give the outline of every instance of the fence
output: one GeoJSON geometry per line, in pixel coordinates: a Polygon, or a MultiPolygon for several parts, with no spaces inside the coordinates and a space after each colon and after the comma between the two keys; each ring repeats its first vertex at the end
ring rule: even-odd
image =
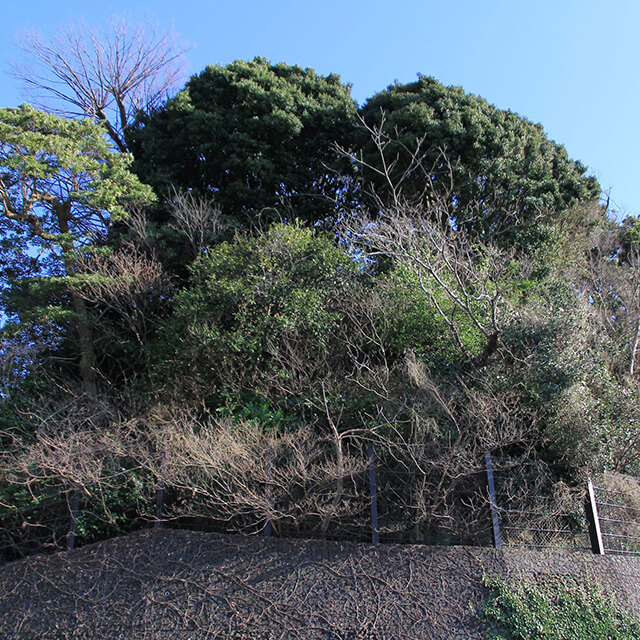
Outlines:
{"type": "Polygon", "coordinates": [[[583,506],[583,491],[561,490],[544,482],[544,475],[539,485],[531,487],[531,480],[538,477],[535,463],[510,465],[508,461],[499,466],[494,476],[495,492],[495,508],[502,546],[522,547],[533,549],[547,549],[552,548],[565,551],[590,551],[588,523],[583,506]]]}
{"type": "Polygon", "coordinates": [[[130,530],[147,526],[153,521],[153,513],[150,508],[151,496],[145,501],[134,488],[126,474],[119,471],[112,476],[121,480],[117,490],[107,485],[97,487],[89,493],[78,487],[48,487],[38,495],[31,495],[25,489],[16,493],[14,505],[0,503],[0,563],[38,553],[46,553],[73,549],[78,543],[85,544],[104,538],[114,536],[130,530]],[[120,508],[125,502],[128,508],[120,508]],[[118,507],[110,506],[114,501],[118,507]]]}
{"type": "Polygon", "coordinates": [[[638,485],[633,486],[633,481],[626,480],[627,487],[621,490],[597,485],[591,485],[593,520],[592,546],[595,552],[602,554],[613,554],[640,555],[640,503],[638,497],[638,485]]]}
{"type": "MultiPolygon", "coordinates": [[[[150,525],[224,532],[239,532],[284,538],[315,537],[377,543],[415,543],[449,545],[455,544],[504,547],[549,548],[566,550],[640,554],[640,496],[640,491],[634,493],[624,488],[613,489],[598,485],[582,493],[572,492],[559,496],[543,484],[532,487],[529,479],[536,476],[536,470],[497,459],[493,461],[489,454],[466,474],[453,478],[433,477],[418,467],[369,448],[361,466],[341,479],[339,494],[340,508],[288,517],[271,518],[271,514],[284,512],[268,482],[262,489],[267,505],[260,519],[240,511],[232,517],[224,517],[183,490],[168,488],[162,481],[138,486],[134,501],[127,492],[128,510],[109,513],[107,498],[98,491],[89,495],[78,488],[54,489],[40,496],[38,503],[20,508],[7,505],[0,507],[0,561],[8,561],[35,553],[53,552],[150,525]],[[594,544],[598,531],[602,544],[594,544]],[[581,509],[585,495],[587,510],[581,509]],[[183,507],[191,503],[191,512],[183,507]]],[[[336,487],[314,487],[329,499],[336,501],[336,487]]],[[[289,496],[291,500],[303,499],[299,493],[289,496]]]]}

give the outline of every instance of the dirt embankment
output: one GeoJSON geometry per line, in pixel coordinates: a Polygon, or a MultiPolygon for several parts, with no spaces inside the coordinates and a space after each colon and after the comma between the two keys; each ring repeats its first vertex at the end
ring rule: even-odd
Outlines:
{"type": "Polygon", "coordinates": [[[508,550],[502,552],[481,548],[368,545],[332,542],[278,540],[169,530],[140,532],[66,553],[34,557],[0,567],[0,638],[138,639],[321,640],[473,639],[483,637],[476,614],[487,593],[482,584],[482,575],[508,577],[542,577],[549,575],[594,579],[616,595],[621,604],[640,613],[640,559],[508,550]]]}

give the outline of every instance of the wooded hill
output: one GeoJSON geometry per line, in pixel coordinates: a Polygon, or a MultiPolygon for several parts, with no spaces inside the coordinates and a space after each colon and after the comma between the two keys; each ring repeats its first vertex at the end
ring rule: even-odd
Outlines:
{"type": "MultiPolygon", "coordinates": [[[[149,514],[154,489],[160,481],[173,491],[171,514],[204,515],[235,529],[257,531],[268,518],[276,530],[328,535],[335,522],[360,521],[364,494],[358,484],[371,446],[385,468],[398,473],[395,526],[424,541],[433,531],[466,532],[475,518],[454,499],[483,467],[486,451],[516,479],[521,506],[533,495],[545,495],[557,509],[580,509],[578,489],[587,475],[606,471],[637,476],[640,420],[638,390],[640,329],[638,220],[616,220],[602,203],[599,184],[538,125],[425,75],[408,84],[393,84],[358,107],[337,75],[322,76],[309,69],[257,59],[207,67],[166,99],[144,94],[152,71],[133,89],[111,82],[102,96],[68,84],[73,104],[63,116],[26,107],[0,109],[0,259],[2,283],[1,504],[8,508],[37,503],[52,491],[77,490],[103,514],[93,524],[97,537],[149,514]]],[[[46,49],[31,48],[35,60],[47,64],[46,49]]]]}

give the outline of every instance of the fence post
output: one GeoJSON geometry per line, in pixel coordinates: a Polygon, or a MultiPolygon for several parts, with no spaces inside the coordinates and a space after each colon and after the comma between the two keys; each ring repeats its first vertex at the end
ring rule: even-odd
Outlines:
{"type": "Polygon", "coordinates": [[[600,526],[598,511],[594,487],[591,478],[588,478],[587,489],[587,494],[585,498],[585,512],[588,524],[588,529],[592,553],[599,555],[604,555],[605,553],[600,526]]]}
{"type": "Polygon", "coordinates": [[[372,537],[372,544],[379,544],[379,526],[378,519],[377,494],[375,463],[374,450],[372,446],[368,446],[369,468],[369,479],[371,502],[371,515],[372,537]]]}
{"type": "Polygon", "coordinates": [[[498,513],[494,480],[491,457],[490,452],[486,452],[485,457],[487,480],[488,489],[492,522],[492,526],[494,547],[498,550],[502,548],[501,536],[498,513]]]}
{"type": "Polygon", "coordinates": [[[265,495],[267,506],[267,511],[265,515],[265,521],[263,529],[263,537],[270,538],[272,534],[272,524],[271,520],[272,502],[272,472],[273,452],[273,448],[270,446],[268,450],[266,466],[267,483],[266,484],[266,495],[265,495]]]}
{"type": "Polygon", "coordinates": [[[73,490],[70,506],[70,526],[67,535],[67,550],[70,551],[74,549],[76,536],[77,520],[80,504],[80,487],[75,486],[73,490]]]}
{"type": "Polygon", "coordinates": [[[165,489],[164,472],[166,452],[164,445],[163,446],[160,453],[160,465],[161,475],[158,481],[156,488],[155,513],[154,528],[162,528],[164,525],[163,513],[165,496],[165,489]]]}

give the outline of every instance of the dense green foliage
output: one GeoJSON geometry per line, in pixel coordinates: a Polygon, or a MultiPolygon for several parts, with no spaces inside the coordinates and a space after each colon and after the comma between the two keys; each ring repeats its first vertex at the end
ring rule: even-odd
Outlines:
{"type": "MultiPolygon", "coordinates": [[[[132,160],[129,154],[114,153],[105,139],[104,129],[88,120],[69,120],[25,106],[0,110],[0,157],[2,172],[2,189],[3,215],[13,220],[28,214],[38,217],[43,230],[58,235],[65,233],[50,218],[58,203],[68,209],[69,233],[78,238],[83,237],[108,215],[115,218],[126,216],[126,204],[136,200],[149,201],[152,197],[148,186],[143,185],[128,170],[132,160]],[[36,210],[36,203],[42,209],[36,210]],[[90,219],[100,217],[98,221],[90,219]]],[[[39,227],[32,229],[35,235],[39,227]]]]}
{"type": "Polygon", "coordinates": [[[289,225],[275,224],[258,237],[242,236],[231,242],[223,242],[195,262],[191,269],[191,285],[175,298],[172,313],[159,337],[157,348],[158,375],[175,388],[184,387],[194,396],[205,394],[213,396],[261,393],[271,396],[294,388],[299,395],[321,381],[340,360],[338,334],[350,293],[358,285],[359,271],[353,260],[328,237],[316,234],[312,230],[289,225]]]}
{"type": "Polygon", "coordinates": [[[403,195],[410,201],[434,198],[433,190],[454,202],[456,224],[484,237],[514,234],[520,225],[541,224],[541,220],[558,214],[566,208],[598,197],[600,188],[595,178],[586,176],[586,168],[580,163],[569,159],[565,149],[547,138],[542,127],[510,111],[501,110],[459,87],[446,87],[433,78],[420,76],[417,82],[392,85],[370,98],[360,111],[367,127],[381,129],[388,143],[382,152],[367,135],[363,142],[364,180],[374,185],[378,194],[389,202],[387,177],[379,173],[383,168],[382,159],[391,167],[391,183],[402,186],[403,195]],[[403,177],[417,155],[421,164],[403,177]],[[368,165],[377,171],[367,170],[368,165]]]}
{"type": "Polygon", "coordinates": [[[140,117],[138,124],[130,132],[130,146],[134,153],[138,175],[161,193],[171,186],[193,189],[202,195],[213,196],[223,212],[234,216],[244,224],[283,217],[313,221],[325,217],[332,209],[331,199],[338,197],[343,184],[339,174],[345,164],[332,147],[335,142],[345,144],[350,135],[355,115],[355,104],[337,75],[319,76],[312,70],[284,64],[271,64],[264,59],[257,58],[250,62],[238,61],[225,66],[210,66],[190,79],[183,91],[158,110],[140,117]]]}
{"type": "Polygon", "coordinates": [[[541,584],[525,582],[490,580],[486,583],[494,593],[493,598],[484,606],[483,617],[495,630],[489,637],[497,640],[630,640],[640,635],[640,622],[622,609],[612,595],[604,593],[598,585],[593,583],[579,583],[572,581],[555,581],[541,584]]]}
{"type": "Polygon", "coordinates": [[[410,203],[433,200],[435,193],[454,204],[456,221],[484,238],[503,236],[527,244],[542,233],[541,222],[578,203],[598,198],[600,187],[581,164],[568,158],[565,148],[549,140],[541,127],[512,112],[501,110],[458,87],[445,87],[434,79],[422,76],[415,83],[392,85],[369,99],[356,117],[355,105],[338,76],[319,77],[311,70],[283,64],[273,65],[259,58],[251,62],[238,61],[228,65],[209,67],[188,82],[185,89],[152,114],[142,114],[128,133],[139,176],[163,194],[169,186],[187,188],[214,198],[223,211],[244,224],[283,217],[315,221],[333,215],[336,201],[343,207],[376,207],[392,205],[399,194],[410,203]]]}
{"type": "MultiPolygon", "coordinates": [[[[153,192],[128,170],[132,160],[131,155],[114,153],[106,141],[103,128],[88,120],[69,120],[22,105],[19,109],[0,109],[0,228],[3,233],[1,262],[6,280],[3,308],[23,324],[49,322],[74,324],[78,333],[80,374],[86,391],[95,392],[94,353],[86,302],[68,286],[78,274],[78,253],[88,246],[104,242],[111,221],[127,218],[127,207],[139,203],[148,204],[155,199],[153,192]],[[44,257],[43,264],[34,259],[37,251],[44,257]]],[[[32,340],[36,340],[43,331],[38,326],[32,340]]]]}

